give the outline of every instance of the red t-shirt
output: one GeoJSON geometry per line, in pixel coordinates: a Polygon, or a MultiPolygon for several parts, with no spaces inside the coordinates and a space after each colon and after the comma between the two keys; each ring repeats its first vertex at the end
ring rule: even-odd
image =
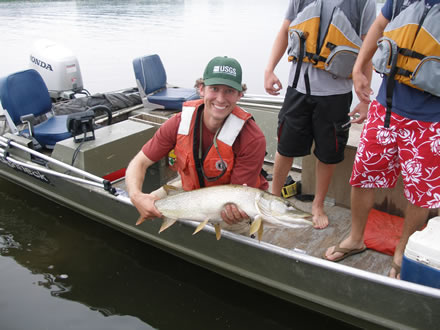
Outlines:
{"type": "MultiPolygon", "coordinates": [[[[232,147],[235,157],[235,162],[231,177],[231,184],[246,184],[249,186],[259,188],[263,190],[267,190],[269,185],[267,181],[261,174],[261,168],[264,161],[266,150],[266,141],[263,133],[254,120],[248,120],[235,141],[232,147]],[[257,178],[260,177],[260,186],[257,187],[257,178]]],[[[175,146],[177,139],[177,134],[181,119],[181,112],[166,121],[158,130],[154,135],[142,148],[143,153],[152,161],[157,162],[168,154],[175,146]]],[[[202,131],[203,135],[202,139],[203,143],[203,153],[205,153],[211,145],[215,134],[211,132],[204,126],[202,131]]]]}

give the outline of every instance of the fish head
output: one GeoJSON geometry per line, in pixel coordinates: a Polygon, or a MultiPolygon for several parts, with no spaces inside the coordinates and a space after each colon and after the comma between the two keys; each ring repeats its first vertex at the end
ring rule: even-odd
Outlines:
{"type": "Polygon", "coordinates": [[[278,199],[274,199],[271,204],[271,207],[274,213],[278,213],[280,215],[298,216],[305,217],[310,216],[310,214],[304,211],[303,211],[296,207],[287,200],[280,198],[278,199]]]}
{"type": "Polygon", "coordinates": [[[290,227],[294,225],[304,226],[305,225],[312,225],[312,215],[309,213],[299,209],[288,201],[283,198],[276,196],[272,195],[270,196],[264,196],[260,201],[260,205],[265,214],[262,216],[267,219],[272,218],[276,222],[283,224],[290,227]]]}

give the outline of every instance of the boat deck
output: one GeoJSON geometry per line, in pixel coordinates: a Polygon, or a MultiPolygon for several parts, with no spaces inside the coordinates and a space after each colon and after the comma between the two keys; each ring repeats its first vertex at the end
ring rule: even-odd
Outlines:
{"type": "MultiPolygon", "coordinates": [[[[351,225],[351,210],[345,207],[336,205],[332,202],[325,203],[325,210],[329,218],[329,226],[324,229],[316,229],[312,227],[295,229],[286,228],[281,230],[274,228],[266,228],[263,235],[263,240],[269,243],[285,248],[303,251],[307,254],[316,257],[321,258],[327,249],[329,247],[337,244],[349,234],[351,225]]],[[[392,259],[391,256],[368,249],[360,254],[352,256],[339,262],[339,263],[356,268],[387,276],[389,272],[392,259]]],[[[312,202],[304,202],[299,200],[294,197],[287,199],[297,207],[307,212],[311,212],[312,202]]],[[[295,181],[301,180],[301,174],[297,172],[291,172],[290,174],[295,181]]],[[[267,167],[266,170],[271,174],[271,167],[267,167]]]]}
{"type": "MultiPolygon", "coordinates": [[[[321,258],[328,247],[338,244],[341,240],[349,234],[351,223],[351,210],[345,207],[336,205],[330,201],[324,206],[329,218],[329,226],[324,229],[314,229],[313,227],[293,229],[287,228],[265,228],[262,241],[281,247],[310,255],[316,257],[321,258]]],[[[352,256],[339,262],[342,264],[381,275],[387,276],[389,272],[392,259],[391,256],[368,249],[360,254],[352,256]]],[[[287,199],[298,208],[307,212],[311,212],[312,202],[304,202],[299,200],[294,197],[287,199]]],[[[302,175],[298,172],[292,171],[290,174],[295,181],[299,181],[302,175]]],[[[124,181],[120,181],[116,186],[125,190],[125,186],[124,181]]],[[[265,169],[270,175],[272,170],[272,165],[266,165],[265,169]]],[[[247,231],[246,232],[242,235],[246,235],[247,231]]]]}
{"type": "MultiPolygon", "coordinates": [[[[273,228],[265,229],[263,236],[263,241],[289,249],[303,250],[309,255],[321,258],[328,247],[338,244],[341,240],[349,234],[351,223],[351,214],[348,208],[333,205],[324,207],[329,218],[329,226],[324,229],[314,229],[313,227],[296,229],[289,229],[287,228],[282,230],[273,228]]],[[[392,257],[369,249],[361,254],[352,256],[339,262],[342,264],[364,270],[383,275],[387,275],[389,271],[392,257]]],[[[296,206],[306,211],[311,212],[311,202],[301,202],[293,197],[289,199],[296,206]]]]}

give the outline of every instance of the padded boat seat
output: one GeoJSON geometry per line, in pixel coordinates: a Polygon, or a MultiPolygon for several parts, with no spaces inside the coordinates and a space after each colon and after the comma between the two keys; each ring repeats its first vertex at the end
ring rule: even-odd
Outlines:
{"type": "MultiPolygon", "coordinates": [[[[31,115],[35,117],[50,113],[52,109],[52,102],[46,85],[40,74],[33,69],[17,72],[0,79],[0,100],[3,108],[8,114],[15,126],[23,123],[22,116],[31,115]]],[[[67,115],[53,116],[41,123],[33,126],[33,136],[39,142],[41,146],[52,149],[57,142],[65,139],[71,137],[71,133],[68,130],[66,125],[67,115]]]]}
{"type": "Polygon", "coordinates": [[[165,69],[161,60],[157,54],[153,54],[137,58],[133,60],[133,66],[136,80],[140,91],[142,91],[149,102],[156,104],[166,109],[181,110],[183,102],[200,98],[195,88],[169,87],[167,84],[167,78],[165,69]]]}

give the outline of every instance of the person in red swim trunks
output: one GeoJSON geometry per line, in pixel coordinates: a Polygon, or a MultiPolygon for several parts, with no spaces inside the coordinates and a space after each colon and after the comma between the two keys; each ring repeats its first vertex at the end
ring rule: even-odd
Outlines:
{"type": "Polygon", "coordinates": [[[395,250],[389,276],[395,278],[400,278],[400,268],[405,248],[409,238],[416,230],[420,230],[426,222],[430,208],[440,208],[440,87],[438,83],[439,62],[432,63],[428,59],[440,56],[440,51],[438,23],[440,19],[440,0],[419,1],[399,0],[387,0],[376,20],[371,27],[363,44],[353,71],[353,77],[355,90],[360,100],[366,103],[370,102],[371,90],[368,85],[366,67],[372,57],[375,70],[385,75],[376,100],[370,104],[367,121],[362,133],[351,177],[352,193],[351,197],[352,225],[349,236],[337,246],[328,248],[323,258],[338,262],[348,256],[365,250],[363,239],[369,212],[373,208],[375,188],[393,188],[399,174],[403,174],[404,192],[409,204],[406,209],[403,232],[395,250]],[[393,54],[386,46],[394,43],[399,51],[393,54]],[[415,17],[421,25],[413,24],[415,17]]]}

